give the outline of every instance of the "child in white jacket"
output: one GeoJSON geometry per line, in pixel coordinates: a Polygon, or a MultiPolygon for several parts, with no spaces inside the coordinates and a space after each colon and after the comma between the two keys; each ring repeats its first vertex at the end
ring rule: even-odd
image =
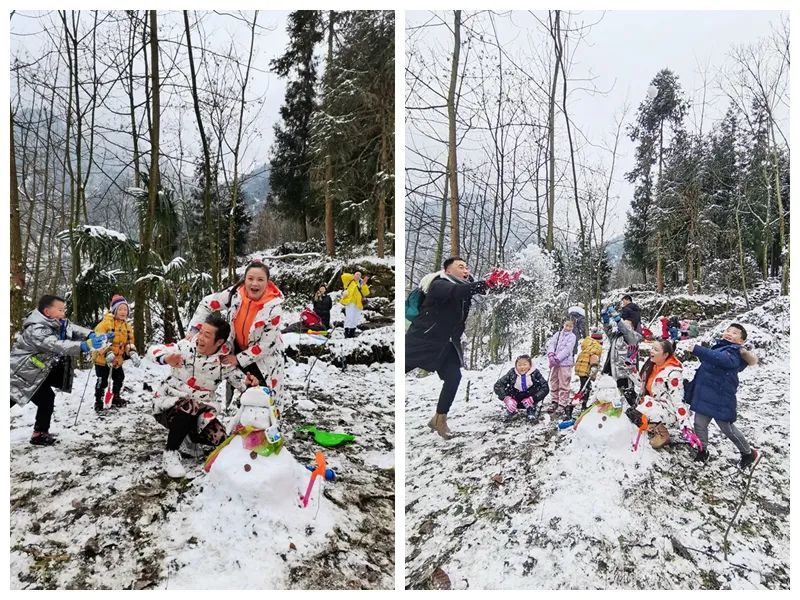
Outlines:
{"type": "Polygon", "coordinates": [[[153,345],[146,351],[149,359],[172,367],[170,374],[157,391],[154,400],[154,414],[157,420],[169,429],[163,463],[166,474],[174,478],[182,478],[187,474],[181,463],[178,448],[187,434],[193,442],[217,446],[226,438],[225,428],[216,417],[216,409],[212,403],[218,385],[225,379],[242,392],[249,386],[258,385],[258,380],[253,374],[245,374],[235,366],[226,364],[221,359],[230,352],[226,342],[230,334],[230,326],[224,318],[212,315],[201,324],[199,334],[191,340],[181,340],[177,344],[153,345]]]}

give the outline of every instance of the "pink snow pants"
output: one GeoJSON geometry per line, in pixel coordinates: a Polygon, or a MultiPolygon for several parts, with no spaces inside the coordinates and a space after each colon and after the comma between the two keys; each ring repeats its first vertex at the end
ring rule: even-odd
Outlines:
{"type": "Polygon", "coordinates": [[[571,402],[570,397],[571,366],[561,366],[555,367],[550,370],[549,384],[551,397],[554,402],[561,406],[568,406],[571,402]]]}

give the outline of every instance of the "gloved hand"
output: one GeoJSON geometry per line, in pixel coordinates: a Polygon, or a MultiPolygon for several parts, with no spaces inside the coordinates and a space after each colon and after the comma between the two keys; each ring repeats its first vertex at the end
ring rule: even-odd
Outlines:
{"type": "Polygon", "coordinates": [[[139,367],[141,363],[141,359],[137,352],[133,351],[129,352],[129,357],[134,366],[138,368],[139,367]]]}
{"type": "MultiPolygon", "coordinates": [[[[107,336],[108,334],[97,335],[93,332],[89,334],[88,338],[81,343],[81,348],[83,352],[88,352],[92,350],[97,350],[103,347],[107,342],[108,337],[107,336]]],[[[112,340],[114,334],[109,334],[112,336],[112,340]]]]}
{"type": "Polygon", "coordinates": [[[623,393],[626,400],[631,407],[635,407],[637,398],[636,390],[632,388],[626,388],[623,393]]]}
{"type": "Polygon", "coordinates": [[[638,427],[641,426],[642,420],[642,414],[633,407],[626,409],[625,413],[631,422],[638,427]]]}
{"type": "Polygon", "coordinates": [[[607,310],[608,314],[608,318],[618,323],[621,319],[621,317],[617,310],[615,306],[610,306],[607,310]]]}
{"type": "Polygon", "coordinates": [[[610,324],[609,323],[610,318],[608,313],[608,309],[604,309],[601,313],[601,318],[602,322],[606,325],[610,324]]]}
{"type": "Polygon", "coordinates": [[[112,352],[108,352],[105,356],[106,364],[108,365],[112,365],[116,357],[114,353],[112,352]]]}
{"type": "Polygon", "coordinates": [[[484,281],[478,281],[471,284],[471,291],[473,295],[482,295],[486,294],[489,288],[488,284],[484,281]]]}

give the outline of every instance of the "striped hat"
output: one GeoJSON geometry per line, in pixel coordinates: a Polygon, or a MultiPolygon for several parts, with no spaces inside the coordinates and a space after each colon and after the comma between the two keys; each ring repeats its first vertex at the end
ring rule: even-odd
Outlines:
{"type": "Polygon", "coordinates": [[[118,308],[123,304],[129,307],[128,302],[124,296],[120,295],[114,295],[111,300],[110,309],[111,313],[115,315],[118,308]]]}

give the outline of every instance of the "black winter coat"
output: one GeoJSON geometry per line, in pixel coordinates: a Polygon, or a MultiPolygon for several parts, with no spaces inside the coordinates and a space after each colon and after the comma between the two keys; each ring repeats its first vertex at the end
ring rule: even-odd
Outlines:
{"type": "Polygon", "coordinates": [[[623,320],[629,320],[632,322],[634,330],[641,333],[641,313],[640,309],[636,303],[631,302],[620,310],[620,315],[623,320]]]}
{"type": "Polygon", "coordinates": [[[327,293],[318,300],[313,300],[313,310],[321,319],[326,329],[330,329],[330,314],[332,307],[332,299],[327,293]]]}
{"type": "Polygon", "coordinates": [[[516,370],[512,368],[496,382],[493,389],[495,393],[502,401],[507,395],[519,400],[527,396],[533,397],[534,402],[539,402],[545,398],[549,392],[549,387],[547,382],[540,373],[538,369],[534,369],[528,389],[526,394],[515,388],[515,383],[518,376],[516,370]]]}
{"type": "Polygon", "coordinates": [[[463,366],[463,350],[461,344],[461,339],[469,312],[473,295],[486,293],[487,285],[482,281],[459,284],[438,276],[431,284],[420,308],[420,313],[406,332],[405,367],[406,372],[416,368],[421,368],[431,372],[439,369],[451,345],[455,348],[463,366]]]}

